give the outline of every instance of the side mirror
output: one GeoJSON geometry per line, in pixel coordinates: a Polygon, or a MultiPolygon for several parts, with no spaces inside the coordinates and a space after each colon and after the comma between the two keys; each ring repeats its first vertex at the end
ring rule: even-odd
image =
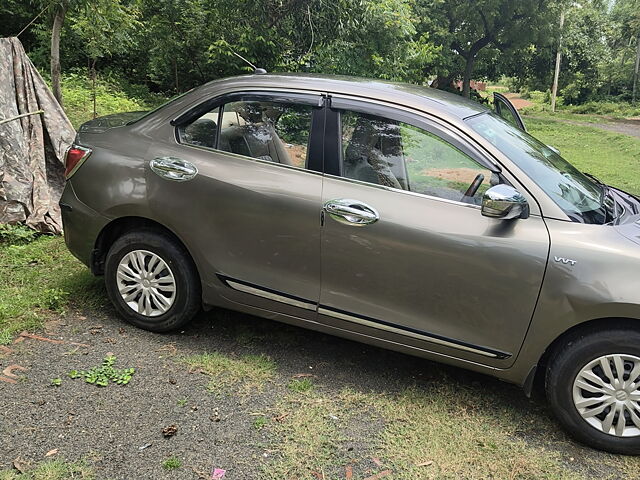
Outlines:
{"type": "Polygon", "coordinates": [[[513,187],[505,184],[500,184],[490,188],[483,194],[481,211],[483,216],[502,219],[513,219],[520,218],[525,219],[529,217],[529,207],[526,198],[513,187]]]}

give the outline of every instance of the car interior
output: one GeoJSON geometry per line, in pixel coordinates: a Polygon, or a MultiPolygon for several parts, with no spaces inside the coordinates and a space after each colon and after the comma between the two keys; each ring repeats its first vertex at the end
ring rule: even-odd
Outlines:
{"type": "MultiPolygon", "coordinates": [[[[268,102],[233,102],[224,106],[221,118],[220,136],[217,149],[241,155],[291,166],[295,165],[288,151],[287,145],[282,141],[275,128],[282,111],[268,102]]],[[[183,142],[215,149],[217,131],[218,109],[204,115],[183,129],[181,137],[183,142]]]]}

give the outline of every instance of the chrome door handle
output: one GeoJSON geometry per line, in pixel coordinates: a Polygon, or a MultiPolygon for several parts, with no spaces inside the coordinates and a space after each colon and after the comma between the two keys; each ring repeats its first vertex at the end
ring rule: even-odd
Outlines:
{"type": "Polygon", "coordinates": [[[150,168],[158,175],[169,180],[178,181],[186,181],[192,179],[197,175],[198,171],[196,166],[189,162],[175,157],[157,157],[150,161],[150,168]]]}
{"type": "Polygon", "coordinates": [[[379,219],[379,214],[374,208],[360,201],[351,199],[335,199],[325,203],[323,208],[333,219],[341,223],[353,226],[362,226],[374,223],[379,219]]]}

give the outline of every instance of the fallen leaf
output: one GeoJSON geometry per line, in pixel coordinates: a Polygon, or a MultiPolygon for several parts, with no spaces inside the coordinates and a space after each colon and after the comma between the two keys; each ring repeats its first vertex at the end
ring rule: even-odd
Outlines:
{"type": "Polygon", "coordinates": [[[372,476],[366,478],[363,480],[377,480],[386,476],[390,475],[393,472],[390,470],[385,470],[383,471],[378,473],[372,476]]]}
{"type": "Polygon", "coordinates": [[[169,438],[175,435],[177,432],[178,427],[175,425],[171,425],[162,429],[162,433],[165,438],[169,438]]]}
{"type": "Polygon", "coordinates": [[[418,463],[415,465],[419,467],[425,466],[429,466],[433,464],[433,461],[426,461],[418,463]]]}
{"type": "Polygon", "coordinates": [[[27,468],[26,467],[23,460],[19,457],[17,457],[13,462],[13,466],[17,471],[21,473],[25,473],[27,468]]]}
{"type": "Polygon", "coordinates": [[[345,475],[346,480],[352,480],[353,476],[353,470],[351,466],[347,466],[345,470],[346,477],[345,475]]]}
{"type": "Polygon", "coordinates": [[[372,457],[372,459],[373,463],[380,467],[383,465],[379,458],[375,457],[372,457]]]}
{"type": "Polygon", "coordinates": [[[89,345],[85,344],[68,341],[52,339],[50,338],[32,334],[30,334],[25,331],[20,334],[20,338],[13,342],[18,344],[19,339],[23,339],[27,338],[57,344],[68,344],[86,347],[89,347],[89,345]]]}
{"type": "Polygon", "coordinates": [[[24,371],[28,370],[26,368],[16,364],[14,364],[7,367],[2,371],[2,375],[6,376],[7,377],[15,379],[19,378],[18,376],[12,373],[15,370],[20,370],[24,371]]]}
{"type": "Polygon", "coordinates": [[[49,457],[55,455],[60,451],[58,450],[60,449],[56,448],[49,451],[44,455],[47,457],[49,457]]]}

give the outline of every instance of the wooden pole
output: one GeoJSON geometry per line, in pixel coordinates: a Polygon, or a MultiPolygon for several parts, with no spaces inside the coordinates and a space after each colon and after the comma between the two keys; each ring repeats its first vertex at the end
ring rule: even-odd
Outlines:
{"type": "Polygon", "coordinates": [[[43,114],[45,110],[39,110],[37,111],[31,112],[23,114],[13,117],[5,119],[0,119],[0,125],[25,117],[32,115],[43,114]]]}
{"type": "Polygon", "coordinates": [[[638,35],[637,40],[637,48],[635,66],[634,72],[633,87],[632,98],[632,102],[636,103],[637,93],[637,88],[640,66],[640,35],[638,35]]]}
{"type": "Polygon", "coordinates": [[[558,43],[554,75],[552,90],[551,103],[551,108],[552,112],[555,112],[557,92],[558,86],[559,74],[561,62],[562,33],[563,28],[564,24],[564,11],[562,11],[560,17],[560,35],[558,43]]]}

